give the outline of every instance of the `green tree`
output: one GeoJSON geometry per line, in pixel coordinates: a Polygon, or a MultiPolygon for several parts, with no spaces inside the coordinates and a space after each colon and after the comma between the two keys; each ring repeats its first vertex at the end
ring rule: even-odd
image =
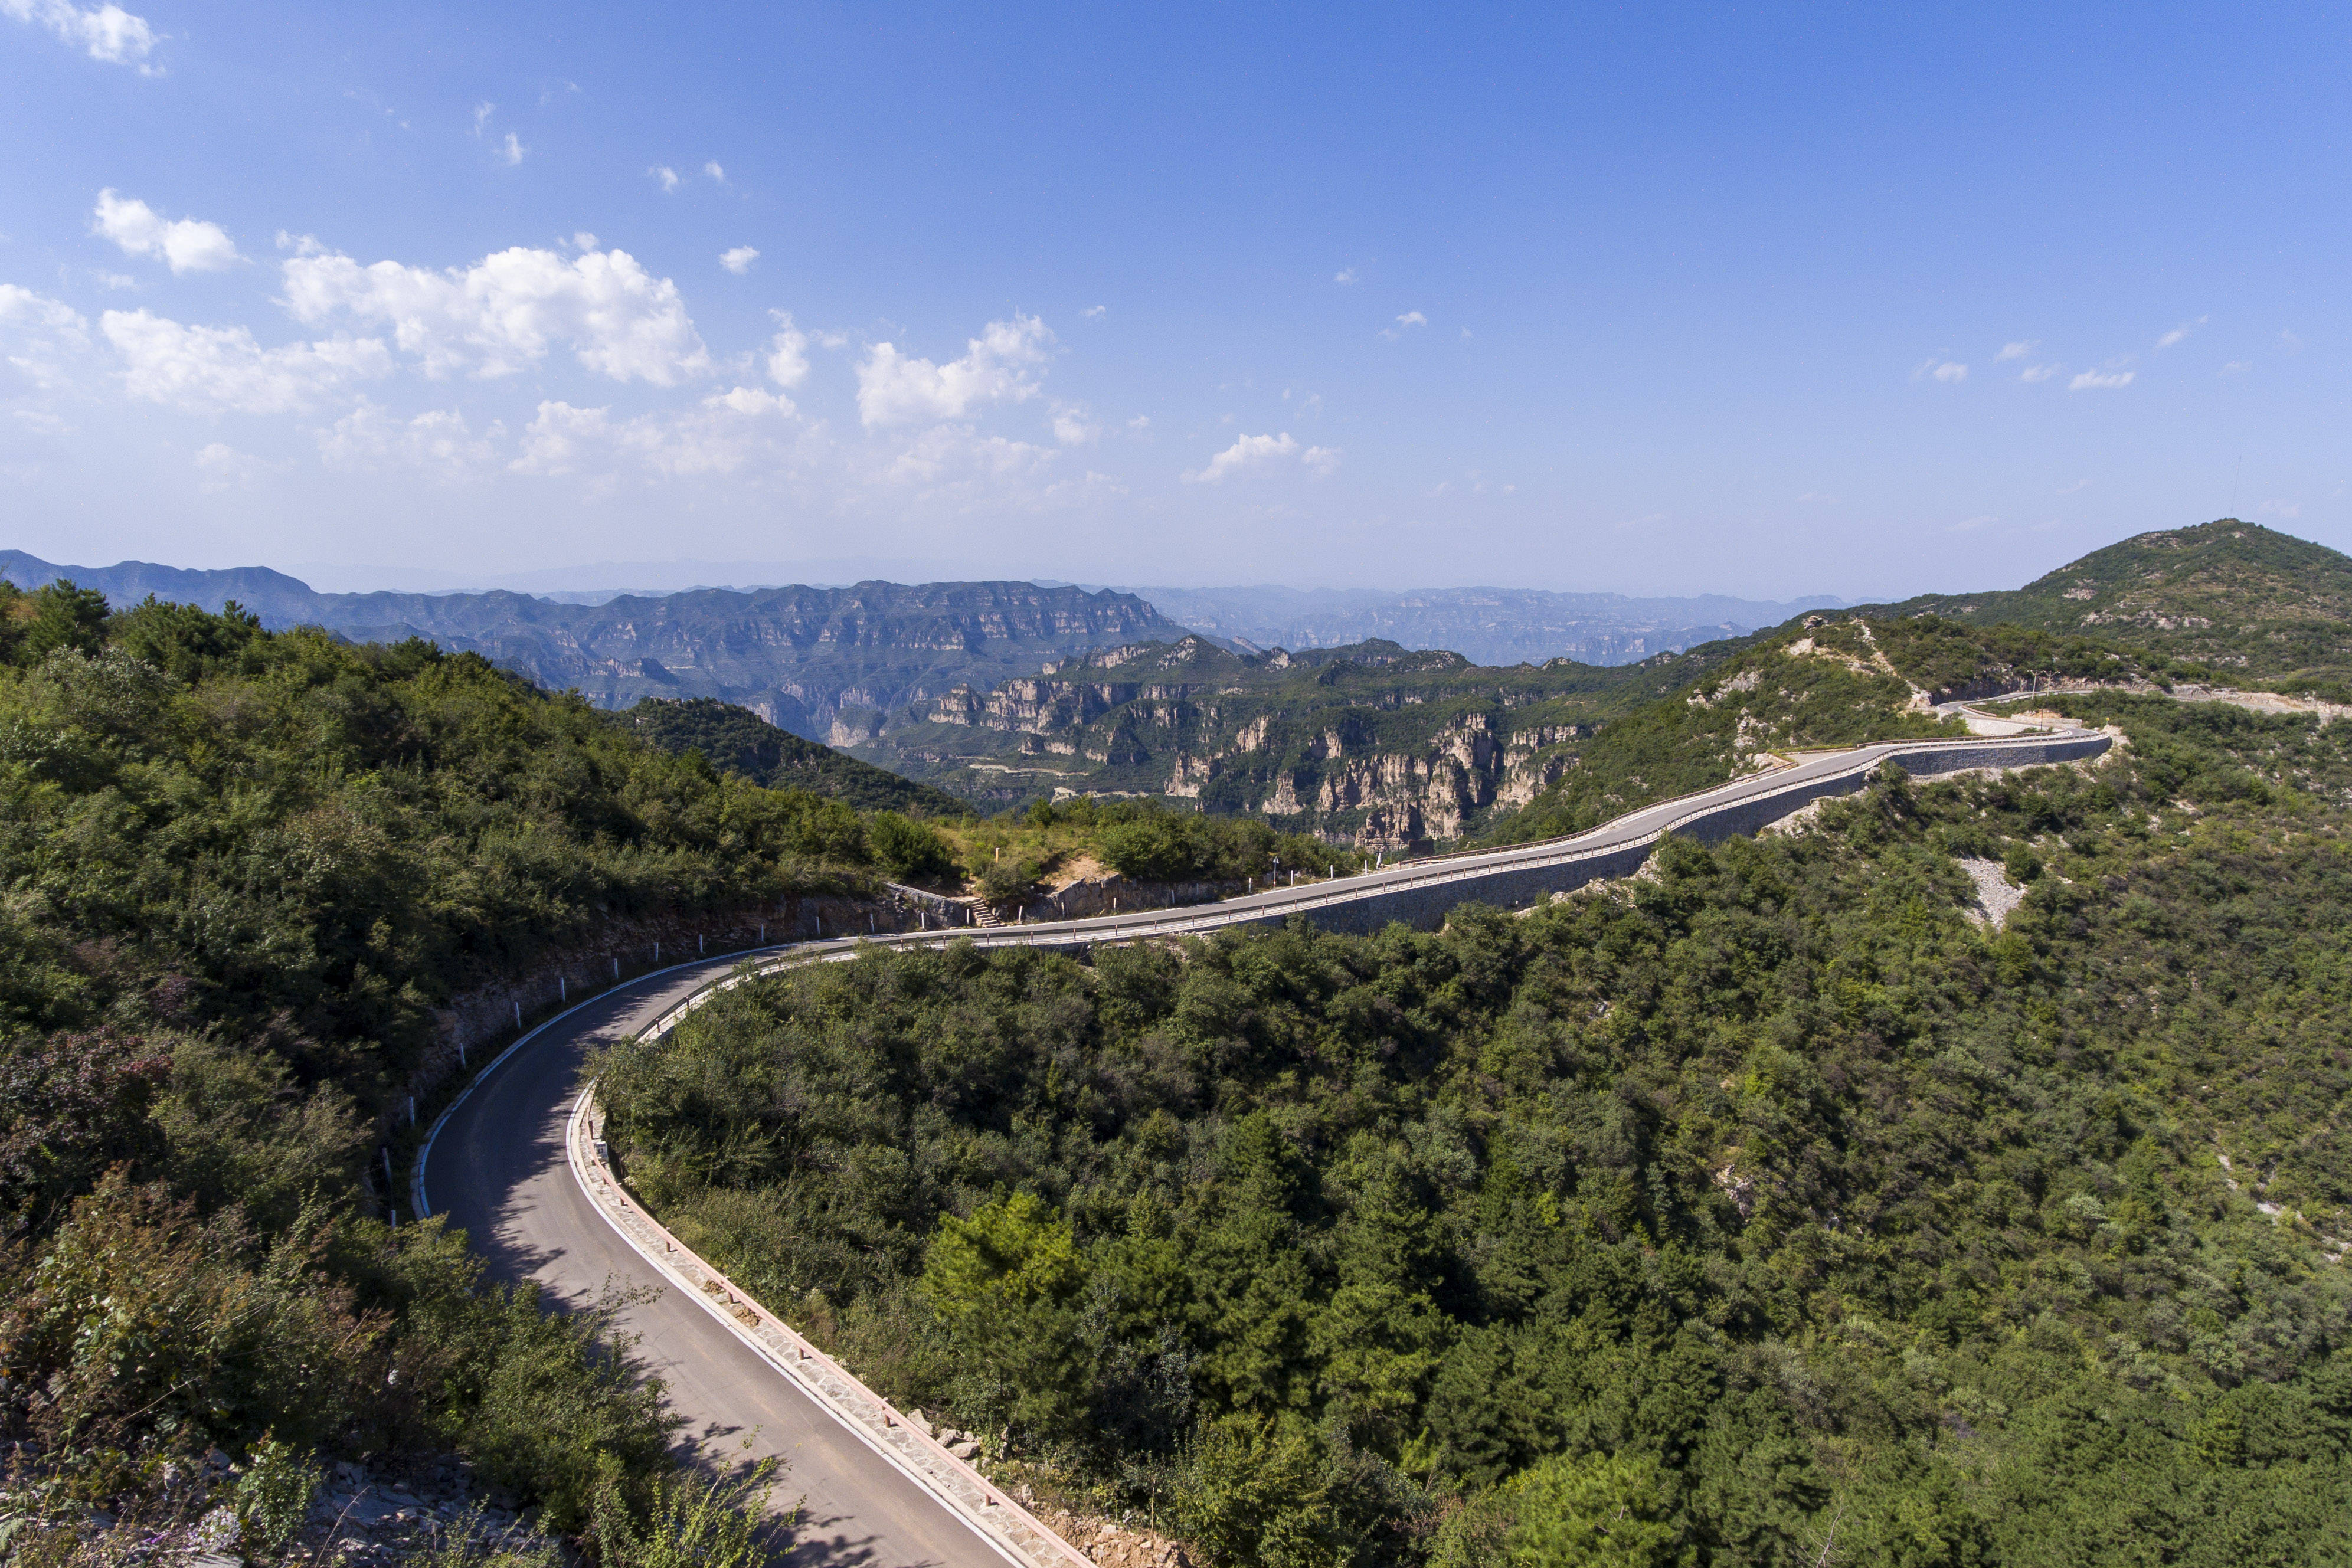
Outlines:
{"type": "Polygon", "coordinates": [[[910,883],[939,882],[956,877],[959,869],[952,849],[935,830],[890,810],[876,814],[866,825],[867,844],[880,868],[893,880],[910,883]]]}

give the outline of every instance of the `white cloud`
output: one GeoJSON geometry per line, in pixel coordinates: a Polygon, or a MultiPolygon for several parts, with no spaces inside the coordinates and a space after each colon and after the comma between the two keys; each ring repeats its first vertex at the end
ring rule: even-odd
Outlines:
{"type": "Polygon", "coordinates": [[[2061,372],[2063,365],[2055,362],[2028,366],[2021,371],[2020,380],[2029,383],[2039,383],[2050,380],[2061,372]]]}
{"type": "Polygon", "coordinates": [[[2074,494],[2085,489],[2092,482],[2086,477],[2078,480],[2067,486],[2060,487],[2054,494],[2061,496],[2074,494]]]}
{"type": "MultiPolygon", "coordinates": [[[[1218,483],[1230,474],[1264,465],[1298,454],[1298,444],[1288,433],[1277,434],[1242,435],[1229,447],[1213,455],[1202,468],[1181,476],[1188,482],[1218,483]]],[[[1319,455],[1326,449],[1313,448],[1319,455]]]]}
{"type": "Polygon", "coordinates": [[[519,166],[528,150],[520,141],[516,132],[509,131],[505,137],[500,154],[509,166],[519,166]]]}
{"type": "Polygon", "coordinates": [[[2069,384],[2069,391],[2119,389],[2130,385],[2137,375],[2133,370],[2123,370],[2102,372],[2095,370],[2087,370],[2074,376],[2069,384]]]}
{"type": "Polygon", "coordinates": [[[1995,356],[1996,363],[2026,358],[2039,344],[2033,340],[2007,342],[1995,356]]]}
{"type": "Polygon", "coordinates": [[[480,137],[496,109],[495,103],[486,100],[477,105],[473,116],[473,133],[477,138],[480,137]]]}
{"type": "Polygon", "coordinates": [[[1082,309],[1081,314],[1083,318],[1089,319],[1099,319],[1107,314],[1107,306],[1098,304],[1082,309]]]}
{"type": "Polygon", "coordinates": [[[1094,441],[1099,435],[1099,428],[1089,420],[1083,405],[1064,405],[1055,408],[1050,422],[1050,427],[1056,441],[1065,445],[1083,444],[1094,441]]]}
{"type": "Polygon", "coordinates": [[[1419,310],[1412,310],[1395,317],[1395,327],[1383,329],[1381,336],[1393,340],[1415,327],[1426,327],[1428,319],[1419,310]]]}
{"type": "Polygon", "coordinates": [[[2219,373],[2222,375],[2233,375],[2243,374],[2252,369],[2252,361],[2233,361],[2224,363],[2219,373]]]}
{"type": "Polygon", "coordinates": [[[902,355],[890,341],[876,344],[857,370],[857,400],[862,422],[869,428],[963,418],[976,404],[1024,401],[1039,391],[1032,371],[1044,363],[1053,335],[1037,318],[1016,316],[1013,320],[990,322],[981,337],[969,340],[965,355],[944,365],[902,355]]]}
{"type": "Polygon", "coordinates": [[[569,259],[550,250],[513,246],[468,267],[435,271],[385,260],[364,267],[342,254],[295,257],[283,263],[287,305],[298,320],[315,324],[340,314],[390,326],[400,350],[421,358],[425,373],[438,378],[462,369],[486,379],[518,372],[544,356],[552,339],[567,340],[583,367],[617,381],[641,380],[664,387],[709,373],[711,361],[671,279],[653,277],[624,250],[589,251],[569,259]]]}
{"type": "Polygon", "coordinates": [[[224,270],[244,259],[226,233],[216,224],[186,218],[166,222],[142,200],[119,198],[111,188],[100,192],[93,214],[92,232],[115,243],[127,255],[162,257],[174,273],[224,270]]]}
{"type": "Polygon", "coordinates": [[[101,332],[125,361],[125,384],[131,396],[201,411],[278,413],[303,407],[322,393],[352,380],[383,376],[393,370],[392,357],[380,340],[342,338],[263,350],[247,328],[189,327],[142,309],[134,312],[107,311],[100,319],[101,332]]]}
{"type": "Polygon", "coordinates": [[[1008,502],[1034,506],[1053,498],[1061,487],[1046,482],[1059,454],[1056,449],[1000,436],[981,434],[965,426],[941,423],[918,433],[897,449],[887,467],[876,476],[885,482],[919,487],[926,499],[960,507],[1008,502]]]}
{"type": "Polygon", "coordinates": [[[146,20],[110,3],[88,11],[63,0],[0,0],[0,15],[46,27],[64,42],[83,47],[89,57],[104,62],[133,65],[144,75],[159,75],[161,69],[146,62],[161,39],[146,20]]]}
{"type": "Polygon", "coordinates": [[[1333,281],[1339,285],[1351,285],[1359,279],[1356,269],[1351,267],[1342,269],[1335,275],[1333,281]]]}
{"type": "MultiPolygon", "coordinates": [[[[350,413],[316,434],[322,462],[333,468],[365,471],[391,467],[415,468],[451,477],[484,469],[495,456],[493,442],[472,432],[462,413],[455,410],[432,410],[405,420],[363,397],[350,413]]],[[[494,423],[491,434],[501,433],[494,423]]]]}
{"type": "Polygon", "coordinates": [[[68,382],[67,361],[79,359],[89,347],[86,319],[69,306],[15,285],[0,284],[0,342],[5,342],[8,363],[43,390],[58,387],[68,382]]]}
{"type": "Polygon", "coordinates": [[[1341,455],[1340,449],[1317,445],[1307,447],[1301,455],[1301,463],[1309,473],[1318,477],[1327,476],[1338,468],[1341,455]]]}
{"type": "Polygon", "coordinates": [[[99,282],[107,288],[116,290],[135,288],[139,280],[129,275],[100,270],[95,275],[99,282]]]}
{"type": "Polygon", "coordinates": [[[508,465],[517,473],[553,476],[629,465],[654,475],[671,478],[734,472],[772,442],[773,423],[793,412],[790,401],[757,388],[738,387],[706,398],[691,411],[649,413],[621,421],[611,419],[609,408],[579,408],[560,401],[542,402],[523,436],[521,455],[508,465]]]}
{"type": "Polygon", "coordinates": [[[1129,429],[1139,433],[1149,428],[1150,422],[1149,415],[1139,414],[1127,422],[1129,429]]]}
{"type": "Polygon", "coordinates": [[[1937,382],[1948,384],[1965,381],[1968,374],[1968,366],[1963,363],[1930,358],[1919,365],[1911,375],[1913,380],[1931,379],[1937,382]]]}
{"type": "Polygon", "coordinates": [[[0,326],[30,326],[56,331],[82,332],[86,328],[85,319],[64,302],[42,297],[15,284],[0,284],[0,326]]]}
{"type": "Polygon", "coordinates": [[[215,442],[204,446],[194,455],[194,463],[202,476],[202,488],[217,493],[232,488],[251,490],[270,476],[287,465],[238,451],[225,443],[215,442]]]}
{"type": "Polygon", "coordinates": [[[807,376],[809,366],[806,352],[809,338],[795,326],[790,312],[772,311],[781,329],[771,340],[766,371],[777,384],[789,388],[797,385],[807,376]]]}
{"type": "Polygon", "coordinates": [[[714,182],[723,183],[727,181],[723,167],[715,161],[709,161],[703,167],[703,172],[714,182]]]}
{"type": "Polygon", "coordinates": [[[680,177],[675,169],[667,166],[656,165],[650,168],[647,172],[660,183],[665,192],[674,192],[680,184],[680,177]]]}
{"type": "Polygon", "coordinates": [[[746,274],[761,254],[757,248],[747,245],[733,247],[722,253],[719,258],[720,265],[729,272],[740,277],[746,274]]]}
{"type": "Polygon", "coordinates": [[[2186,339],[2190,333],[2209,321],[2210,317],[2200,317],[2192,321],[2185,321],[2161,335],[2154,346],[2159,350],[2170,347],[2186,339]]]}

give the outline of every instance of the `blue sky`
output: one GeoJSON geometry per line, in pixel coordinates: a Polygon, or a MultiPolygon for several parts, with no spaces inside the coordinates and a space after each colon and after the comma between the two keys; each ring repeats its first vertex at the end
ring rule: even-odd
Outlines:
{"type": "Polygon", "coordinates": [[[348,5],[0,0],[0,543],[58,559],[278,564],[337,587],[560,570],[600,586],[613,562],[761,563],[800,577],[999,575],[1135,582],[1517,586],[1854,597],[2012,583],[2130,532],[2238,513],[2352,549],[2347,382],[2347,20],[2325,6],[1810,8],[348,5]]]}

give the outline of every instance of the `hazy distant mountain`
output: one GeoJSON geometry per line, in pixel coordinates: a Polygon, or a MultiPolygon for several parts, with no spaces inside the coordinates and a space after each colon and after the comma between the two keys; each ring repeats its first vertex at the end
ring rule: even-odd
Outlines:
{"type": "Polygon", "coordinates": [[[107,568],[55,565],[16,551],[0,551],[0,575],[28,588],[64,575],[122,605],[149,595],[215,608],[234,598],[272,627],[316,623],[363,643],[423,636],[451,651],[472,651],[552,688],[575,687],[600,707],[625,708],[646,697],[715,697],[750,709],[778,727],[819,741],[874,733],[890,711],[934,700],[960,685],[988,686],[1058,656],[1183,632],[1144,601],[1128,594],[1009,581],[689,591],[654,597],[625,595],[597,605],[562,603],[515,592],[320,594],[285,574],[257,568],[200,572],[131,561],[107,568]]]}
{"type": "Polygon", "coordinates": [[[1452,650],[1482,665],[1504,666],[1564,657],[1596,665],[1622,664],[1772,625],[1805,610],[1843,605],[1833,595],[1783,601],[1754,601],[1722,596],[1640,599],[1612,593],[1562,593],[1534,590],[1476,588],[1413,591],[1304,590],[1266,586],[1205,589],[1139,587],[1129,590],[1171,619],[1205,634],[1258,648],[1304,649],[1345,646],[1381,638],[1412,649],[1452,650]]]}
{"type": "Polygon", "coordinates": [[[624,709],[644,698],[713,697],[751,710],[782,729],[838,747],[866,746],[885,731],[924,723],[935,703],[960,685],[981,691],[1070,655],[1179,638],[1187,628],[1242,648],[1328,649],[1383,639],[1409,649],[1452,651],[1480,665],[1507,666],[1564,658],[1589,664],[1622,664],[1776,623],[1805,609],[1841,602],[1829,597],[1778,604],[1718,597],[1654,600],[1493,588],[1406,592],[1280,588],[1104,590],[1012,581],[696,590],[648,594],[441,592],[319,593],[293,576],[260,567],[200,571],[133,561],[108,567],[58,566],[16,551],[0,551],[0,575],[28,588],[66,575],[123,606],[148,595],[215,608],[235,599],[273,627],[317,623],[359,642],[390,642],[418,635],[453,651],[472,651],[551,687],[578,689],[599,707],[624,709]]]}

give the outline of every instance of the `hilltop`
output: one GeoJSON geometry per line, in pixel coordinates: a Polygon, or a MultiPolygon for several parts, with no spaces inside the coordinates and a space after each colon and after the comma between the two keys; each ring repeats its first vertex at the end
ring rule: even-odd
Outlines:
{"type": "Polygon", "coordinates": [[[1791,749],[1961,730],[1932,712],[1935,704],[2018,690],[2032,682],[2160,684],[2187,677],[2330,684],[2352,674],[2352,559],[2328,549],[2231,518],[2197,527],[2143,534],[2090,554],[2016,591],[1935,596],[1806,615],[1775,628],[1644,663],[1654,690],[1625,685],[1596,733],[1563,746],[1552,784],[1492,829],[1496,840],[1517,841],[1580,831],[1641,803],[1720,781],[1791,749]],[[1686,677],[1679,690],[1657,694],[1654,684],[1671,671],[1686,677]]]}
{"type": "Polygon", "coordinates": [[[1929,612],[1972,625],[2011,624],[2042,631],[2094,634],[2241,676],[2342,680],[2352,675],[2352,557],[2239,518],[2225,518],[2195,527],[2143,533],[2084,557],[2017,590],[1959,595],[1926,595],[1884,608],[1882,612],[1906,616],[1929,612]]]}
{"type": "Polygon", "coordinates": [[[717,769],[770,788],[802,789],[869,811],[890,810],[932,817],[956,817],[969,813],[968,804],[944,792],[778,728],[750,710],[707,697],[671,700],[646,698],[614,716],[617,723],[671,756],[698,751],[717,769]]]}

